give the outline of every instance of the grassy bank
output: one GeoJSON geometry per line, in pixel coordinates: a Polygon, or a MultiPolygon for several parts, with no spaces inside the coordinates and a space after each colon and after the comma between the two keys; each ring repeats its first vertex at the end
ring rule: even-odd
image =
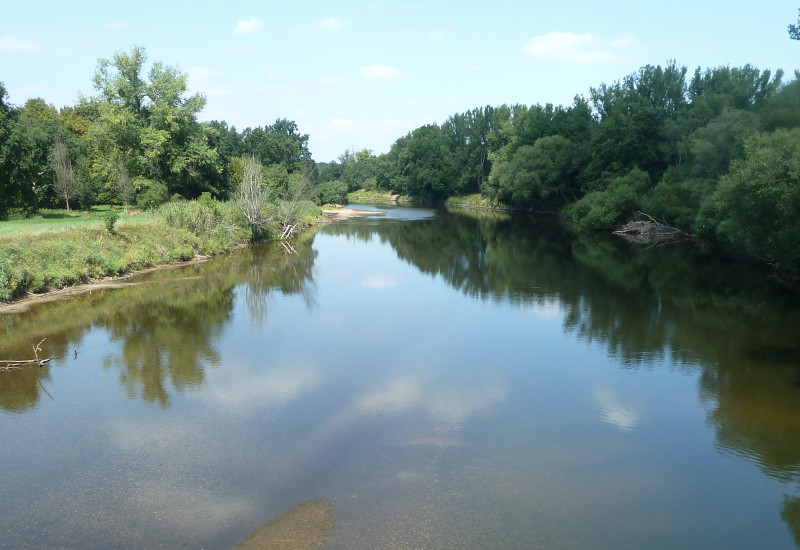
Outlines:
{"type": "MultiPolygon", "coordinates": [[[[57,289],[102,277],[117,276],[141,269],[225,252],[252,241],[253,235],[241,212],[231,203],[180,201],[166,204],[152,213],[130,216],[122,215],[110,231],[102,210],[95,216],[60,216],[57,211],[48,217],[0,223],[0,301],[16,300],[31,294],[57,289]]],[[[309,203],[299,210],[295,222],[305,227],[320,218],[319,209],[309,203]]],[[[256,237],[267,238],[277,233],[278,228],[269,227],[256,237]]]]}

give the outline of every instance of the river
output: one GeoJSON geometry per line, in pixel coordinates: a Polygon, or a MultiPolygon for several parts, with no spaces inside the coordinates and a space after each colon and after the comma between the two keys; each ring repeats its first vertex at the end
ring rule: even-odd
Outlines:
{"type": "Polygon", "coordinates": [[[0,359],[31,359],[36,344],[51,363],[0,372],[0,548],[232,548],[254,533],[264,547],[307,548],[323,539],[325,549],[796,548],[800,543],[800,300],[761,269],[691,243],[650,246],[578,231],[569,225],[524,216],[388,206],[385,215],[332,223],[300,237],[292,249],[262,244],[196,265],[139,275],[128,288],[99,291],[0,317],[0,359]]]}

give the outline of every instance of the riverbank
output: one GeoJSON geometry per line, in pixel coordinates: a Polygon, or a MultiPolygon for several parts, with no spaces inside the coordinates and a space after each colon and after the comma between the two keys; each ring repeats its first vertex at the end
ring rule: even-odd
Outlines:
{"type": "MultiPolygon", "coordinates": [[[[216,255],[226,253],[251,244],[250,234],[242,224],[233,223],[224,212],[217,211],[216,220],[201,220],[204,206],[193,204],[189,213],[193,219],[191,226],[179,220],[180,216],[138,218],[131,222],[121,221],[111,232],[101,227],[78,226],[0,236],[0,315],[22,312],[37,304],[55,301],[100,290],[134,285],[130,278],[144,273],[201,263],[216,255]]],[[[328,208],[320,210],[321,215],[313,220],[307,220],[303,226],[306,230],[316,224],[370,215],[381,215],[385,212],[352,208],[328,208]]]]}

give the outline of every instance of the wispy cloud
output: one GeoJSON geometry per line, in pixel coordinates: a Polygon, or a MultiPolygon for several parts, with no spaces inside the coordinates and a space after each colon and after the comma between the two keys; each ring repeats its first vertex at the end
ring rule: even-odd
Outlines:
{"type": "Polygon", "coordinates": [[[391,275],[372,275],[365,277],[362,281],[362,287],[375,290],[382,290],[391,289],[397,287],[401,284],[401,280],[399,277],[391,275]]]}
{"type": "Polygon", "coordinates": [[[566,62],[581,63],[602,63],[617,62],[625,59],[625,55],[619,50],[630,46],[635,42],[635,36],[628,34],[608,39],[588,34],[577,34],[557,32],[531,38],[523,50],[525,54],[538,59],[549,59],[566,62]]]}
{"type": "Polygon", "coordinates": [[[401,72],[397,69],[390,66],[375,65],[373,66],[364,66],[359,69],[359,74],[364,78],[368,80],[396,80],[401,78],[402,76],[401,72]]]}
{"type": "Polygon", "coordinates": [[[331,31],[335,31],[341,29],[344,24],[344,20],[337,18],[329,18],[327,19],[319,20],[314,24],[314,28],[321,30],[331,31]]]}
{"type": "Polygon", "coordinates": [[[246,20],[241,20],[237,22],[234,32],[238,34],[254,33],[260,30],[264,27],[264,22],[257,18],[253,18],[246,20]]]}
{"type": "Polygon", "coordinates": [[[7,53],[17,53],[24,52],[28,53],[33,52],[43,52],[44,48],[38,44],[21,40],[14,36],[8,35],[0,35],[0,52],[7,53]]]}
{"type": "Polygon", "coordinates": [[[625,431],[629,431],[638,426],[639,422],[639,414],[634,410],[622,404],[612,390],[600,387],[595,390],[594,395],[594,399],[599,411],[599,415],[603,421],[612,424],[625,431]]]}

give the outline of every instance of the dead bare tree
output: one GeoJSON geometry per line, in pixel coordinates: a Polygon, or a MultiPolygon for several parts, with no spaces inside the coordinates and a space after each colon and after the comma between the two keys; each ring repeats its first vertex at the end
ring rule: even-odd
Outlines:
{"type": "Polygon", "coordinates": [[[129,205],[133,197],[135,189],[134,184],[123,161],[119,159],[116,174],[116,179],[114,183],[114,189],[117,196],[123,203],[125,212],[127,213],[129,209],[129,205]]]}
{"type": "Polygon", "coordinates": [[[62,140],[58,139],[55,143],[51,154],[54,171],[54,189],[56,193],[65,199],[67,212],[70,211],[69,201],[77,196],[78,187],[77,183],[66,146],[62,140]]]}
{"type": "Polygon", "coordinates": [[[281,227],[280,240],[289,239],[298,228],[298,214],[303,202],[310,199],[313,195],[313,188],[309,177],[305,174],[293,174],[294,177],[290,177],[287,193],[280,205],[279,212],[281,227]]]}
{"type": "Polygon", "coordinates": [[[263,167],[260,161],[253,156],[245,159],[242,178],[236,192],[236,201],[248,221],[252,232],[255,233],[263,228],[272,219],[265,214],[265,206],[271,190],[263,182],[263,167]]]}

